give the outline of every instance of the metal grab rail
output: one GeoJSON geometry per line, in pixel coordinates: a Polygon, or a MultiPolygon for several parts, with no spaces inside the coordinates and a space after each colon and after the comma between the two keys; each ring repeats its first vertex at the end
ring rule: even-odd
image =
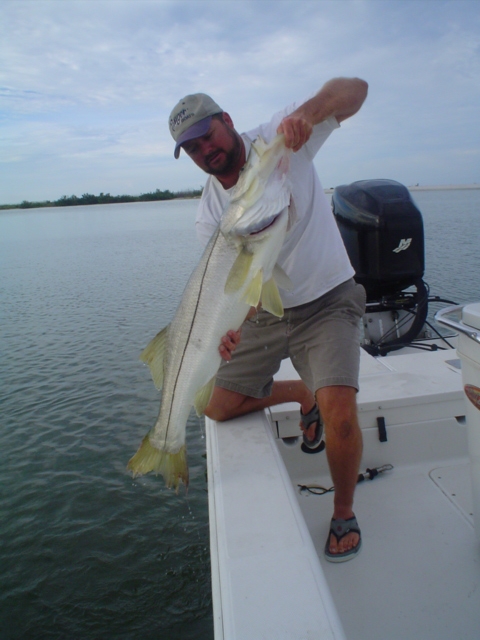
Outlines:
{"type": "Polygon", "coordinates": [[[467,336],[471,339],[480,344],[480,333],[467,325],[460,320],[455,320],[445,317],[453,313],[460,313],[466,305],[454,305],[445,308],[437,312],[434,317],[438,323],[453,329],[467,336]]]}

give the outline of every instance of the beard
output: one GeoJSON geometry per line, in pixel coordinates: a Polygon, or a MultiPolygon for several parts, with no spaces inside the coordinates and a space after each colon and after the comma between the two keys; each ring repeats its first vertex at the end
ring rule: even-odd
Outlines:
{"type": "Polygon", "coordinates": [[[208,174],[216,176],[228,175],[235,170],[241,156],[243,148],[243,142],[238,134],[234,131],[226,127],[229,136],[232,141],[231,147],[228,151],[224,149],[218,149],[205,158],[205,170],[208,174]],[[219,153],[223,153],[224,155],[222,162],[214,162],[219,153]]]}

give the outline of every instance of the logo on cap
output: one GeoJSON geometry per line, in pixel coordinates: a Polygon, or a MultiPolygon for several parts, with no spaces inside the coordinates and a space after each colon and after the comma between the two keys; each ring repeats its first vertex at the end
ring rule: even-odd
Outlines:
{"type": "Polygon", "coordinates": [[[193,113],[188,113],[187,109],[184,108],[174,117],[170,119],[170,128],[173,133],[178,126],[182,125],[185,121],[189,119],[194,117],[196,115],[193,113]]]}

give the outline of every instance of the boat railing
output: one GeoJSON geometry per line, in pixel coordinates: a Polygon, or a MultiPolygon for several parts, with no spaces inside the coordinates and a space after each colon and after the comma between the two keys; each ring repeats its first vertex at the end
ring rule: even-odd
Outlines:
{"type": "Polygon", "coordinates": [[[471,339],[480,344],[480,333],[464,323],[461,319],[455,319],[449,316],[455,315],[460,317],[463,310],[466,305],[453,305],[438,311],[435,315],[435,321],[454,330],[467,336],[471,339]]]}

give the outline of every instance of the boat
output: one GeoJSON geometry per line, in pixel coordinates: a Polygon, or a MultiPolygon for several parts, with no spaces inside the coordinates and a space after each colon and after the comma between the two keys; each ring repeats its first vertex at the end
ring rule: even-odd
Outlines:
{"type": "MultiPolygon", "coordinates": [[[[298,405],[288,403],[222,423],[206,419],[211,565],[215,640],[384,640],[471,639],[480,637],[480,304],[474,302],[463,307],[431,295],[422,278],[424,271],[424,243],[422,217],[405,187],[396,181],[372,180],[336,187],[332,197],[332,208],[357,275],[367,291],[367,309],[363,322],[358,410],[364,448],[354,507],[362,532],[362,549],[354,560],[339,564],[327,563],[323,553],[333,507],[332,483],[322,442],[313,453],[302,446],[298,405]],[[442,307],[433,320],[428,317],[434,301],[442,307]]],[[[289,359],[284,361],[276,379],[298,378],[289,359]]]]}

